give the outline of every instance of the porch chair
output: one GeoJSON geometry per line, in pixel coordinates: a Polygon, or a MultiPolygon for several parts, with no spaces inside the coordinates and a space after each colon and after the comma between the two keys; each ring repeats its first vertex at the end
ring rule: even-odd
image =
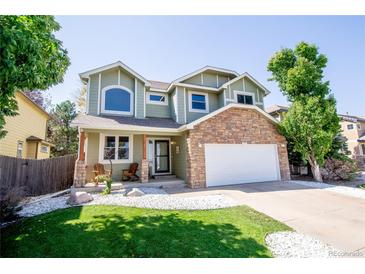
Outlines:
{"type": "Polygon", "coordinates": [[[139,180],[139,176],[136,174],[138,170],[138,163],[131,163],[129,169],[126,169],[122,170],[122,181],[135,181],[139,180]]]}
{"type": "Polygon", "coordinates": [[[111,170],[107,170],[105,169],[103,164],[98,163],[94,165],[94,171],[93,169],[94,177],[94,182],[99,183],[98,181],[98,177],[99,175],[103,175],[108,177],[112,177],[111,170]]]}

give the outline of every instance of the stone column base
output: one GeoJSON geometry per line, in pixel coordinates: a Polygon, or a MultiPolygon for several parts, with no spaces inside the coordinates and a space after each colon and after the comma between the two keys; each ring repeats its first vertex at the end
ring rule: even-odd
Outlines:
{"type": "Polygon", "coordinates": [[[146,159],[142,159],[141,170],[141,182],[144,183],[148,182],[149,178],[149,161],[146,159]]]}
{"type": "Polygon", "coordinates": [[[86,179],[86,168],[85,161],[77,160],[76,160],[75,164],[74,177],[74,181],[73,186],[76,187],[82,187],[85,185],[86,179]]]}

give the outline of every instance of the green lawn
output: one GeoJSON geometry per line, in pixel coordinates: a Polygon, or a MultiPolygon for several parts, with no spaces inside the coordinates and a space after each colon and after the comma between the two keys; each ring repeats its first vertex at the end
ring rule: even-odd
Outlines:
{"type": "Polygon", "coordinates": [[[188,211],[171,211],[110,206],[87,206],[65,209],[31,218],[1,230],[1,257],[186,257],[271,257],[272,255],[266,246],[264,240],[266,234],[277,231],[290,230],[287,226],[245,206],[214,210],[188,211]]]}

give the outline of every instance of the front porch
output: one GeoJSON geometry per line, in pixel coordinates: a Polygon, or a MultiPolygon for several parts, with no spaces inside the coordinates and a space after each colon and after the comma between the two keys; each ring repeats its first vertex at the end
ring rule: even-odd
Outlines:
{"type": "Polygon", "coordinates": [[[170,184],[168,182],[183,184],[186,176],[186,137],[182,134],[169,134],[158,132],[141,132],[101,130],[84,129],[80,131],[80,136],[79,157],[76,165],[74,186],[78,188],[88,188],[97,191],[104,186],[94,187],[95,173],[95,164],[102,164],[107,171],[112,169],[113,189],[117,189],[136,186],[140,187],[147,182],[151,186],[157,187],[170,184]],[[137,174],[140,181],[130,182],[123,182],[122,175],[124,170],[128,169],[132,163],[138,163],[138,169],[137,174]],[[111,167],[109,157],[113,163],[111,167]]]}
{"type": "MultiPolygon", "coordinates": [[[[186,186],[185,181],[181,179],[177,178],[173,178],[165,178],[151,179],[147,182],[143,183],[141,181],[131,182],[113,182],[111,187],[112,191],[124,189],[137,188],[145,188],[149,187],[154,188],[164,188],[162,189],[171,188],[185,188],[186,186]]],[[[99,183],[98,186],[95,186],[95,183],[89,182],[91,183],[87,183],[82,187],[76,187],[76,191],[95,192],[102,192],[106,187],[104,183],[99,183]]]]}

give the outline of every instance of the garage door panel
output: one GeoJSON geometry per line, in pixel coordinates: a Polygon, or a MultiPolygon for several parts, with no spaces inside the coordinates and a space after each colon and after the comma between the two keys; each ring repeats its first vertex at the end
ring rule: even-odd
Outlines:
{"type": "Polygon", "coordinates": [[[207,186],[212,186],[236,184],[255,182],[271,181],[280,179],[279,166],[278,164],[277,149],[275,144],[205,144],[206,177],[207,186]]]}

